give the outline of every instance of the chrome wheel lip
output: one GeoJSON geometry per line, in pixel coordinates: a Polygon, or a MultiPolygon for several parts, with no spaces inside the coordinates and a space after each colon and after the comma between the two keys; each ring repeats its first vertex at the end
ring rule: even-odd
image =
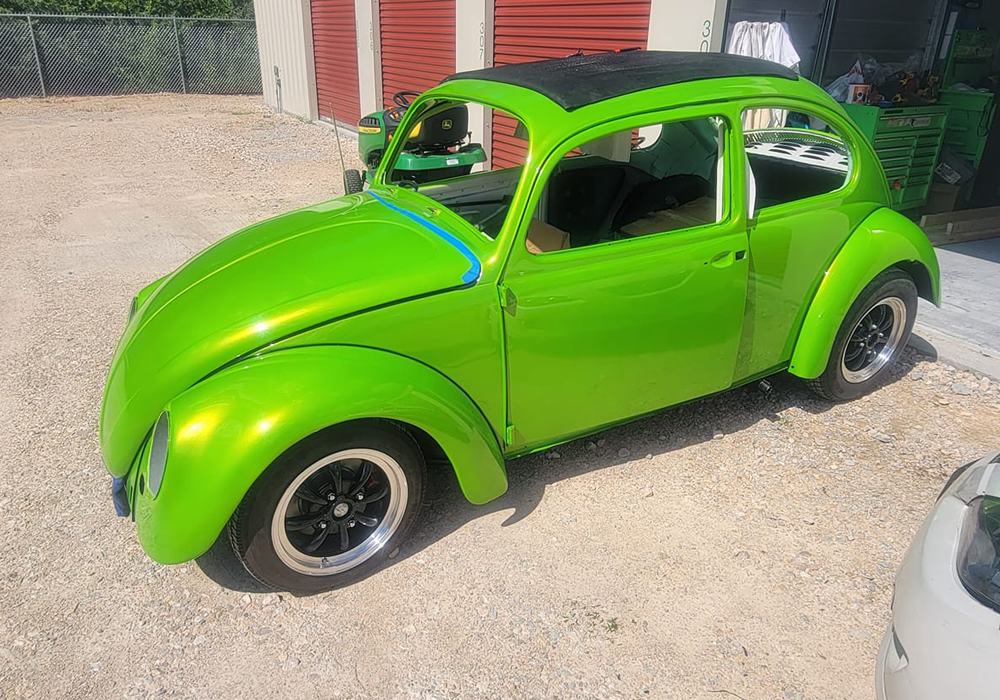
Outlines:
{"type": "Polygon", "coordinates": [[[361,448],[353,448],[336,452],[318,460],[302,471],[284,491],[272,515],[271,534],[276,556],[289,568],[299,573],[314,576],[328,576],[345,572],[358,566],[381,550],[398,528],[403,518],[408,500],[408,490],[406,476],[398,462],[386,453],[376,450],[361,448]],[[323,557],[312,556],[301,551],[292,544],[287,534],[285,521],[295,493],[303,483],[318,471],[331,464],[349,459],[360,459],[368,462],[383,472],[389,485],[389,503],[383,518],[363,542],[341,554],[323,557]]]}
{"type": "Polygon", "coordinates": [[[897,297],[888,297],[878,301],[869,308],[852,330],[851,335],[841,354],[841,371],[844,378],[848,383],[856,384],[869,380],[887,365],[894,357],[900,345],[907,324],[907,309],[903,300],[897,297]],[[846,364],[846,356],[850,346],[850,339],[869,316],[878,306],[885,306],[893,313],[893,323],[885,345],[873,359],[861,368],[856,370],[849,369],[846,364]]]}

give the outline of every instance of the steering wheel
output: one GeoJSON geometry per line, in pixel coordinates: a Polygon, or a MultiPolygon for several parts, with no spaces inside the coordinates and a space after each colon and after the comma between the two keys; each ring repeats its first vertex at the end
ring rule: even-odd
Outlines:
{"type": "Polygon", "coordinates": [[[393,102],[398,106],[402,108],[408,107],[413,97],[418,97],[421,93],[407,90],[398,92],[393,95],[393,102]]]}
{"type": "Polygon", "coordinates": [[[635,150],[641,147],[644,142],[646,141],[646,137],[642,136],[634,136],[631,140],[631,150],[635,150]]]}

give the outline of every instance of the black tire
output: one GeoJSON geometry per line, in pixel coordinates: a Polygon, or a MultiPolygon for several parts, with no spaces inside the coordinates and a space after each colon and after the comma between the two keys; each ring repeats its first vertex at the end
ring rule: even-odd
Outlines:
{"type": "MultiPolygon", "coordinates": [[[[365,578],[381,568],[405,539],[416,521],[423,500],[426,466],[418,446],[411,436],[393,423],[378,421],[332,427],[305,439],[279,457],[257,480],[241,502],[229,523],[229,539],[236,556],[251,575],[268,586],[297,593],[315,593],[349,585],[365,578]],[[311,568],[312,573],[304,573],[289,563],[289,547],[294,548],[293,555],[312,558],[291,542],[292,532],[287,526],[288,508],[297,507],[280,505],[287,491],[306,472],[313,474],[312,479],[324,478],[329,465],[317,468],[316,464],[333,455],[359,449],[377,453],[394,465],[390,471],[406,486],[396,490],[405,500],[398,509],[393,509],[394,529],[380,546],[369,537],[360,523],[351,523],[350,538],[357,538],[358,543],[344,551],[344,557],[366,544],[376,549],[350,568],[334,573],[321,573],[322,568],[311,568]],[[284,533],[277,542],[273,530],[280,526],[284,533]],[[281,520],[276,519],[276,509],[282,509],[281,520]]],[[[342,519],[322,526],[336,539],[323,542],[324,548],[340,545],[339,537],[347,521],[342,519]]],[[[367,483],[377,490],[379,474],[388,478],[373,461],[369,466],[371,474],[367,483]]],[[[339,466],[332,473],[359,477],[360,466],[352,473],[337,460],[331,463],[339,466]]],[[[307,530],[294,532],[295,537],[310,537],[320,531],[311,526],[307,530]]],[[[297,515],[301,519],[319,513],[327,506],[308,505],[318,511],[297,515]]],[[[344,465],[355,462],[363,464],[365,460],[351,458],[342,461],[344,465]]],[[[358,520],[367,517],[362,506],[358,505],[358,520]]],[[[306,480],[297,488],[308,489],[311,482],[306,480]]],[[[333,518],[334,503],[330,502],[329,518],[333,518]]],[[[287,498],[296,499],[300,492],[295,490],[287,498]]],[[[327,562],[327,555],[314,558],[327,562]]],[[[383,520],[389,519],[389,513],[383,513],[383,520]]],[[[381,523],[369,532],[377,532],[381,523]]],[[[312,564],[299,565],[308,569],[312,564]]]]}
{"type": "MultiPolygon", "coordinates": [[[[826,369],[818,378],[807,381],[808,386],[821,397],[833,401],[845,401],[855,399],[875,389],[887,376],[908,342],[916,316],[918,295],[913,280],[902,270],[890,268],[879,275],[861,292],[848,311],[836,336],[826,369]],[[886,345],[880,353],[878,344],[872,344],[870,351],[854,333],[864,330],[858,327],[863,318],[870,324],[872,317],[868,313],[893,314],[896,320],[902,308],[906,311],[900,328],[901,334],[891,346],[886,345]],[[847,351],[849,342],[863,354],[867,352],[875,353],[875,359],[856,370],[848,369],[847,351]]],[[[894,336],[896,327],[894,319],[889,336],[894,336]]]]}
{"type": "Polygon", "coordinates": [[[362,192],[364,187],[361,173],[356,169],[348,169],[344,171],[344,180],[345,194],[353,194],[362,192]]]}

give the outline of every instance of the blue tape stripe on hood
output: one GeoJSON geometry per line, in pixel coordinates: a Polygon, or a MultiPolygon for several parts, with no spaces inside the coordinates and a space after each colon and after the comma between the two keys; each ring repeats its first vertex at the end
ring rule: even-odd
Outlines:
{"type": "Polygon", "coordinates": [[[461,279],[464,284],[468,284],[477,280],[481,273],[481,263],[471,250],[460,240],[436,224],[418,215],[394,205],[373,192],[367,191],[369,195],[387,207],[407,217],[423,226],[445,240],[461,253],[471,264],[470,269],[463,274],[461,279]]]}

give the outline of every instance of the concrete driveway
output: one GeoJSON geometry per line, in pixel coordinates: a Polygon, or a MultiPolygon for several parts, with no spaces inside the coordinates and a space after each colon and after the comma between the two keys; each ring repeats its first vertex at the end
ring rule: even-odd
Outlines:
{"type": "Polygon", "coordinates": [[[510,493],[483,508],[464,504],[450,473],[434,472],[417,532],[387,569],[347,590],[306,598],[259,590],[234,568],[223,542],[198,562],[165,568],[150,561],[138,547],[132,523],[114,516],[97,446],[96,423],[105,371],[134,292],[220,237],[255,220],[338,193],[335,145],[329,131],[265,112],[253,98],[150,96],[144,97],[0,101],[0,609],[0,698],[496,698],[871,699],[877,643],[887,621],[893,574],[911,537],[951,470],[997,445],[1000,397],[996,384],[908,354],[890,385],[860,401],[834,406],[816,400],[794,381],[778,378],[770,396],[739,389],[510,464],[510,493]]]}
{"type": "MultiPolygon", "coordinates": [[[[994,380],[1000,381],[1000,237],[948,245],[936,249],[941,269],[943,298],[941,309],[921,299],[916,334],[929,342],[933,350],[945,360],[989,376],[994,380]]],[[[922,345],[918,339],[915,346],[925,351],[928,345],[922,345]]]]}

